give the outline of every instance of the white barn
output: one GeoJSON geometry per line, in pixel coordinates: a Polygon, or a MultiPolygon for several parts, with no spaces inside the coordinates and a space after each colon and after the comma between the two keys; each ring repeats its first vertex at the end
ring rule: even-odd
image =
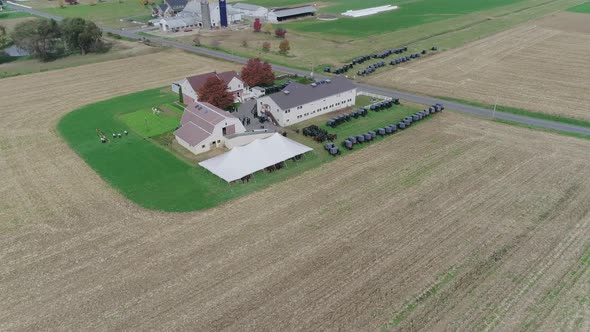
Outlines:
{"type": "MultiPolygon", "coordinates": [[[[219,2],[211,3],[207,0],[193,0],[188,2],[182,11],[172,17],[166,17],[156,21],[154,25],[159,26],[162,31],[178,32],[185,29],[200,28],[209,29],[221,27],[221,12],[219,2]]],[[[240,12],[228,6],[226,11],[228,24],[233,24],[241,21],[242,17],[240,12]]]]}
{"type": "Polygon", "coordinates": [[[213,148],[221,147],[225,147],[226,136],[235,134],[244,133],[246,130],[241,121],[230,113],[222,110],[208,103],[196,102],[186,107],[182,117],[180,127],[174,133],[178,143],[190,151],[194,154],[198,154],[209,151],[213,148]]]}
{"type": "Polygon", "coordinates": [[[342,77],[334,77],[334,78],[312,84],[306,85],[295,82],[289,84],[282,91],[262,97],[257,100],[257,111],[259,116],[266,115],[274,118],[279,125],[284,127],[298,123],[312,118],[316,116],[332,112],[355,105],[357,90],[356,85],[351,81],[342,77]]]}

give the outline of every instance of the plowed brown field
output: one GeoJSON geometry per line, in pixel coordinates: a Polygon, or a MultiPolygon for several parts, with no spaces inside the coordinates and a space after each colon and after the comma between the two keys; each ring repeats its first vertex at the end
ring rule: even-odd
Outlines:
{"type": "Polygon", "coordinates": [[[576,13],[560,13],[492,36],[420,61],[410,63],[368,78],[369,82],[410,90],[437,96],[444,96],[476,101],[488,104],[499,104],[549,114],[565,116],[590,121],[590,95],[588,91],[590,87],[590,20],[589,15],[576,13]]]}
{"type": "Polygon", "coordinates": [[[436,330],[521,329],[589,328],[590,186],[590,142],[446,113],[394,137],[275,186],[208,211],[182,214],[165,214],[138,208],[109,187],[57,136],[54,127],[60,116],[81,105],[132,91],[163,85],[187,73],[226,66],[213,61],[181,54],[160,54],[0,80],[0,143],[0,330],[189,330],[194,331],[371,330],[389,328],[436,330]]]}

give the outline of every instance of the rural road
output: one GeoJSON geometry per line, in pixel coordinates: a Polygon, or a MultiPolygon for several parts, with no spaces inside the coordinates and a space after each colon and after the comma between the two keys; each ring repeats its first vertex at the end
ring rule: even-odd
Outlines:
{"type": "MultiPolygon", "coordinates": [[[[465,113],[508,121],[548,129],[577,134],[590,135],[590,128],[582,127],[559,122],[540,119],[492,110],[459,103],[431,97],[423,96],[365,84],[356,84],[361,90],[372,93],[387,96],[395,97],[412,102],[427,105],[438,103],[444,104],[445,108],[465,113]]],[[[246,63],[248,59],[246,58],[209,49],[185,44],[157,37],[147,37],[138,35],[136,31],[129,31],[100,26],[103,31],[121,35],[128,38],[138,40],[147,40],[154,44],[181,49],[189,52],[233,62],[242,63],[246,63]]],[[[61,17],[32,9],[8,4],[11,9],[18,11],[26,12],[38,16],[53,19],[57,21],[64,20],[61,17]]],[[[287,73],[307,76],[310,72],[278,65],[272,65],[275,70],[287,73]]],[[[326,76],[315,74],[314,77],[320,79],[329,78],[326,76]]]]}

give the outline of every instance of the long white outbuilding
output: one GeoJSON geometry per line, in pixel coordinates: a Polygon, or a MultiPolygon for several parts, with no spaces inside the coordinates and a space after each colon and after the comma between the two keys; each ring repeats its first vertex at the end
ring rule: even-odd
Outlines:
{"type": "Polygon", "coordinates": [[[382,6],[363,9],[357,10],[349,10],[341,14],[341,15],[345,16],[354,17],[360,17],[372,15],[387,11],[399,9],[399,6],[387,5],[386,6],[382,6]]]}

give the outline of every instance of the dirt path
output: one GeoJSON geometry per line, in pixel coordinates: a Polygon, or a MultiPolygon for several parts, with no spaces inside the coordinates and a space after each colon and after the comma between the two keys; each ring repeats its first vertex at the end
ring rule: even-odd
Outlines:
{"type": "Polygon", "coordinates": [[[0,168],[0,292],[4,304],[0,309],[0,330],[154,330],[183,329],[203,331],[222,330],[376,330],[403,312],[398,328],[432,330],[489,328],[508,329],[524,327],[587,326],[590,317],[582,302],[570,296],[590,296],[585,277],[567,279],[571,271],[587,277],[583,256],[589,245],[590,141],[567,138],[446,113],[392,138],[283,183],[212,210],[182,214],[167,214],[139,209],[108,186],[57,137],[54,127],[60,116],[84,104],[141,89],[161,86],[191,71],[196,72],[222,67],[210,60],[175,53],[166,57],[155,55],[1,80],[0,168]],[[443,284],[438,281],[446,274],[451,275],[443,284]],[[570,285],[558,293],[563,281],[570,285]],[[415,302],[413,310],[402,309],[415,302]]]}

